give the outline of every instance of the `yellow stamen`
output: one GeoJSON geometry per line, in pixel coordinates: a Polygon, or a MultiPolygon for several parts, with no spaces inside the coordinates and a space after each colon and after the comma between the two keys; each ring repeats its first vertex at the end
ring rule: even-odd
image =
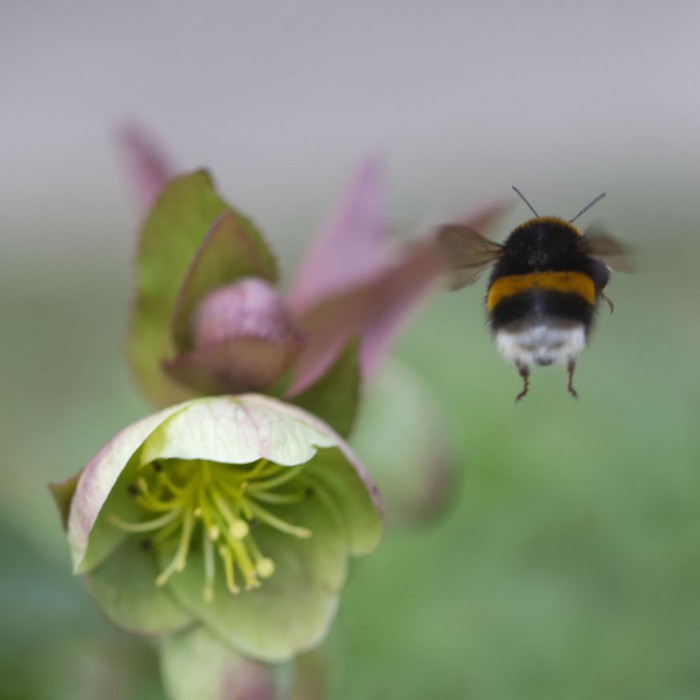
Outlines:
{"type": "Polygon", "coordinates": [[[263,581],[273,576],[276,569],[274,560],[261,552],[251,528],[254,524],[301,539],[310,538],[311,530],[281,518],[275,512],[277,508],[301,502],[313,495],[316,491],[308,488],[302,475],[302,488],[287,489],[286,484],[303,474],[303,465],[292,467],[280,466],[263,459],[248,467],[196,460],[171,460],[161,460],[151,471],[144,469],[130,490],[145,513],[143,522],[129,523],[114,515],[108,516],[109,522],[128,533],[150,533],[146,542],[149,548],[165,548],[173,552],[172,557],[156,578],[156,586],[164,587],[174,574],[185,569],[194,535],[201,537],[203,580],[202,597],[209,604],[215,597],[217,566],[221,566],[226,587],[231,594],[241,593],[236,580],[239,571],[246,591],[260,587],[263,581]],[[149,520],[148,514],[157,516],[149,520]]]}
{"type": "Polygon", "coordinates": [[[254,516],[276,529],[303,539],[311,536],[311,531],[305,528],[293,525],[273,515],[267,510],[255,503],[249,502],[250,509],[254,516]]]}
{"type": "Polygon", "coordinates": [[[240,590],[235,583],[233,561],[230,549],[226,548],[224,545],[219,548],[219,553],[223,561],[226,584],[229,591],[234,594],[240,593],[240,590]]]}
{"type": "Polygon", "coordinates": [[[258,500],[270,504],[289,504],[296,503],[308,498],[309,494],[306,490],[302,490],[291,493],[281,493],[283,494],[269,493],[266,491],[255,491],[254,497],[258,500]]]}
{"type": "Polygon", "coordinates": [[[301,471],[304,465],[300,465],[290,468],[285,468],[282,474],[273,478],[254,482],[248,486],[248,491],[257,491],[275,488],[296,477],[301,471]]]}
{"type": "Polygon", "coordinates": [[[180,509],[171,509],[169,512],[158,518],[137,523],[130,523],[122,520],[116,516],[112,515],[108,515],[108,521],[120,529],[128,532],[137,533],[147,532],[159,529],[175,520],[181,513],[180,509]]]}
{"type": "Polygon", "coordinates": [[[183,525],[179,545],[175,554],[169,565],[160,573],[156,579],[156,584],[159,588],[165,585],[173,573],[184,570],[194,522],[192,511],[186,511],[184,515],[183,525]]]}
{"type": "Polygon", "coordinates": [[[206,534],[203,530],[203,543],[205,574],[205,585],[203,595],[204,601],[208,603],[213,601],[214,597],[215,569],[215,564],[212,540],[206,534]]]}

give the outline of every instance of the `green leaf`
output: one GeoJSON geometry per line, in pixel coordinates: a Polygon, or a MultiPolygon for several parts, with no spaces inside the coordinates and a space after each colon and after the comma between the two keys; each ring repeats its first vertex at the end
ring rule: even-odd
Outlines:
{"type": "Polygon", "coordinates": [[[355,339],[348,343],[335,362],[315,383],[298,395],[290,399],[293,403],[324,420],[341,436],[346,437],[351,433],[359,404],[361,379],[359,356],[359,341],[355,339]]]}
{"type": "Polygon", "coordinates": [[[248,245],[247,264],[236,263],[230,271],[229,282],[241,275],[266,273],[274,275],[274,264],[262,238],[252,223],[219,197],[207,172],[197,171],[174,179],[166,186],[143,225],[137,259],[136,297],[127,345],[128,356],[137,380],[144,393],[157,405],[167,405],[185,400],[196,395],[192,390],[182,386],[161,370],[162,360],[172,359],[177,352],[173,334],[173,325],[178,304],[184,309],[192,308],[202,290],[206,291],[205,276],[213,273],[216,285],[221,283],[232,257],[221,252],[232,242],[239,253],[248,245]],[[211,257],[221,256],[222,266],[211,263],[211,257]],[[190,280],[185,293],[181,291],[186,280],[190,280]],[[214,226],[218,218],[225,214],[220,225],[214,226]]]}
{"type": "Polygon", "coordinates": [[[155,581],[159,571],[154,552],[146,550],[137,537],[132,536],[125,539],[105,562],[84,577],[90,593],[97,601],[104,613],[118,626],[130,632],[148,635],[164,634],[183,629],[192,623],[192,617],[174,600],[166,589],[157,587],[155,581]]]}
{"type": "Polygon", "coordinates": [[[161,673],[170,700],[231,700],[251,698],[270,700],[277,696],[272,670],[267,666],[248,659],[238,654],[214,637],[204,628],[198,626],[163,639],[160,646],[161,673]]]}

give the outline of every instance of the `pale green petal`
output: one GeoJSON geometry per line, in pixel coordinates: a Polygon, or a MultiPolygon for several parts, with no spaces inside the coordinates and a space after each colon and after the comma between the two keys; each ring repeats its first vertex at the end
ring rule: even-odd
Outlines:
{"type": "Polygon", "coordinates": [[[106,615],[116,624],[127,631],[147,635],[158,635],[180,630],[193,623],[192,616],[175,601],[168,590],[155,586],[155,580],[159,572],[155,554],[143,548],[137,538],[132,537],[125,540],[106,561],[85,576],[88,589],[106,615]]]}
{"type": "Polygon", "coordinates": [[[223,463],[246,464],[264,458],[283,466],[290,466],[308,462],[316,452],[316,448],[335,445],[339,439],[325,424],[303,411],[272,398],[255,394],[248,394],[236,397],[224,396],[192,401],[154,432],[145,445],[141,457],[142,463],[169,458],[210,460],[223,463]]]}
{"type": "Polygon", "coordinates": [[[353,453],[342,444],[338,449],[320,449],[317,455],[304,470],[304,474],[318,490],[320,496],[326,498],[329,506],[334,514],[336,524],[344,531],[349,553],[357,555],[372,552],[380,541],[383,529],[382,516],[383,507],[376,488],[353,453]]]}
{"type": "Polygon", "coordinates": [[[68,536],[75,572],[84,572],[104,558],[103,552],[109,553],[120,540],[122,536],[121,532],[113,528],[105,532],[105,541],[97,543],[91,533],[100,512],[123,470],[147,438],[158,426],[161,422],[178,411],[183,406],[173,406],[131,425],[123,430],[101,448],[81,473],[71,505],[68,521],[68,536]],[[88,543],[90,537],[90,547],[94,552],[92,564],[86,564],[85,559],[88,543]]]}
{"type": "MultiPolygon", "coordinates": [[[[275,574],[255,590],[232,594],[227,590],[220,568],[217,573],[214,601],[206,604],[203,599],[203,566],[201,553],[191,551],[185,571],[172,576],[168,585],[184,606],[209,629],[232,647],[253,658],[277,662],[291,658],[294,654],[312,647],[324,637],[337,608],[337,594],[345,579],[347,566],[347,541],[328,510],[315,497],[308,502],[284,510],[285,518],[311,529],[313,533],[309,539],[298,539],[263,526],[256,529],[254,534],[263,554],[275,560],[275,574]]],[[[168,555],[164,553],[162,563],[168,561],[168,555]]]]}

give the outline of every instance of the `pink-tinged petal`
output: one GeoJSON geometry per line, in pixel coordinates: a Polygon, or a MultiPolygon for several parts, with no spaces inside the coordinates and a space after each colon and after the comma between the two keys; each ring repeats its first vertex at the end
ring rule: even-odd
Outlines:
{"type": "Polygon", "coordinates": [[[370,158],[360,167],[346,195],[327,222],[302,263],[291,289],[289,297],[291,307],[296,314],[307,309],[321,298],[366,281],[388,266],[390,258],[386,238],[388,222],[386,189],[381,164],[377,158],[370,158]]]}
{"type": "Polygon", "coordinates": [[[426,292],[442,270],[442,260],[435,244],[431,241],[426,241],[409,249],[401,261],[379,277],[363,285],[325,299],[299,318],[296,323],[305,335],[306,343],[297,365],[297,373],[289,394],[293,396],[311,384],[328,368],[340,351],[353,336],[360,337],[363,375],[371,369],[366,358],[376,361],[379,349],[387,346],[402,317],[426,292]]]}
{"type": "MultiPolygon", "coordinates": [[[[433,235],[407,250],[401,264],[397,266],[393,272],[388,273],[378,293],[382,299],[383,313],[376,313],[364,330],[361,348],[361,359],[363,376],[370,377],[388,351],[400,331],[412,313],[414,313],[433,287],[434,280],[445,274],[444,263],[441,252],[437,248],[435,239],[433,235]]],[[[460,218],[464,224],[478,231],[488,230],[505,211],[509,207],[500,200],[486,204],[460,218]]]]}
{"type": "Polygon", "coordinates": [[[295,334],[294,324],[284,302],[273,286],[261,279],[247,278],[233,284],[220,287],[209,294],[195,309],[191,323],[191,334],[194,340],[194,346],[199,348],[235,338],[251,336],[273,340],[280,340],[295,334]]]}
{"type": "Polygon", "coordinates": [[[267,389],[289,370],[298,357],[303,345],[302,337],[296,330],[284,303],[274,288],[263,279],[247,278],[235,283],[221,287],[208,294],[193,311],[188,334],[195,347],[163,363],[164,370],[181,383],[203,394],[237,393],[267,389]]]}
{"type": "MultiPolygon", "coordinates": [[[[150,434],[166,419],[180,410],[181,406],[173,406],[150,416],[124,429],[102,447],[81,473],[72,501],[68,521],[68,537],[75,571],[79,572],[84,561],[89,537],[98,515],[124,468],[150,434]]],[[[113,532],[115,536],[114,542],[107,543],[106,547],[116,545],[121,534],[115,528],[113,532]]]]}
{"type": "Polygon", "coordinates": [[[162,366],[168,374],[182,384],[202,394],[211,395],[228,393],[233,394],[252,391],[262,391],[268,389],[291,368],[302,351],[303,341],[299,335],[291,334],[286,337],[273,339],[251,336],[244,336],[212,343],[182,354],[171,361],[165,361],[162,366]]]}
{"type": "MultiPolygon", "coordinates": [[[[406,248],[399,261],[366,283],[324,299],[298,317],[297,326],[306,336],[306,344],[297,365],[297,373],[289,393],[292,397],[302,391],[325,371],[349,339],[355,336],[361,338],[361,359],[363,376],[370,376],[392,343],[403,324],[446,270],[444,257],[433,232],[430,236],[406,248]]],[[[471,217],[463,216],[462,223],[483,229],[492,223],[504,210],[503,204],[493,204],[479,210],[471,217]]]]}
{"type": "Polygon", "coordinates": [[[130,124],[120,130],[118,137],[125,158],[129,178],[138,201],[143,211],[148,210],[155,201],[165,185],[174,175],[174,170],[169,159],[153,139],[137,126],[130,124]]]}
{"type": "Polygon", "coordinates": [[[162,423],[155,440],[148,441],[140,455],[141,463],[147,463],[159,459],[194,459],[236,464],[251,463],[262,458],[280,465],[292,466],[304,463],[312,459],[320,447],[337,447],[366,490],[375,508],[381,512],[383,505],[377,489],[366,469],[345,441],[334,432],[326,423],[304,410],[271,397],[258,394],[246,394],[238,396],[225,396],[193,400],[174,408],[172,418],[162,423]]]}

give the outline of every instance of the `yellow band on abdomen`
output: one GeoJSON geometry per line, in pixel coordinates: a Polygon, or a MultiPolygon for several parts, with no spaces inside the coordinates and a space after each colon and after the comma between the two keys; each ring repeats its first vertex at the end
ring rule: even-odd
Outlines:
{"type": "Polygon", "coordinates": [[[576,295],[582,298],[590,305],[594,305],[596,300],[596,293],[593,281],[586,273],[567,271],[549,271],[515,275],[507,275],[497,278],[489,289],[487,297],[487,309],[489,313],[503,300],[514,295],[535,289],[541,289],[576,295]]]}

